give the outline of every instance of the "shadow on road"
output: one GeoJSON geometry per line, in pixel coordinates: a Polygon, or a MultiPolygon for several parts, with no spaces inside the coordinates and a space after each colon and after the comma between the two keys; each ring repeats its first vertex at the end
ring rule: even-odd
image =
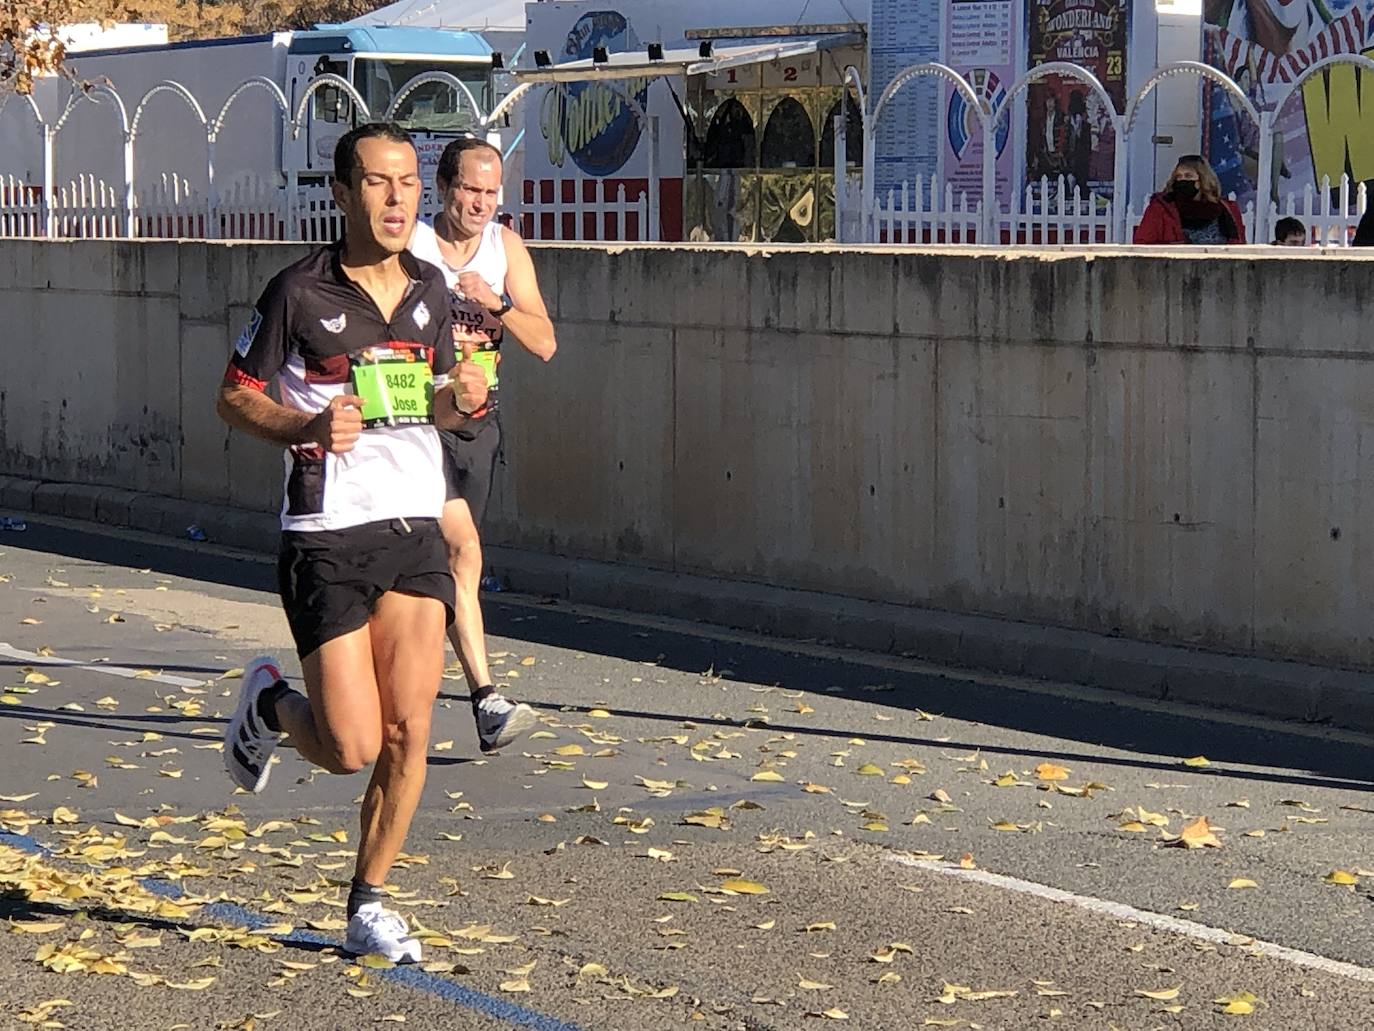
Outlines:
{"type": "MultiPolygon", "coordinates": [[[[1374,746],[1213,720],[1203,708],[1156,713],[1094,699],[1062,698],[982,681],[973,673],[953,677],[895,670],[871,664],[860,651],[820,657],[788,651],[786,641],[767,648],[668,630],[637,628],[568,611],[553,602],[541,607],[506,603],[497,595],[483,598],[488,633],[493,636],[645,664],[644,705],[621,714],[658,720],[732,726],[740,722],[702,712],[677,712],[672,699],[650,683],[649,666],[739,683],[767,685],[884,705],[894,718],[890,729],[822,727],[768,722],[772,730],[806,735],[847,736],[955,751],[981,751],[988,754],[1026,754],[1014,747],[990,743],[966,732],[949,741],[914,732],[923,725],[918,710],[956,720],[1059,739],[1066,745],[1053,753],[1035,750],[1034,754],[1066,760],[1175,771],[1181,758],[1204,754],[1214,763],[1278,768],[1292,774],[1229,770],[1211,772],[1231,779],[1374,790],[1374,746]],[[1153,758],[1109,754],[1116,751],[1140,753],[1153,758]]],[[[29,522],[29,533],[4,537],[4,546],[120,566],[150,567],[160,573],[253,590],[276,592],[272,565],[186,548],[118,539],[29,522]]],[[[0,716],[71,721],[72,714],[28,707],[0,708],[0,716]]],[[[531,702],[545,708],[563,709],[565,702],[554,698],[531,702]]],[[[99,726],[102,715],[79,725],[99,726]]],[[[158,722],[178,722],[180,717],[162,717],[158,722]]]]}

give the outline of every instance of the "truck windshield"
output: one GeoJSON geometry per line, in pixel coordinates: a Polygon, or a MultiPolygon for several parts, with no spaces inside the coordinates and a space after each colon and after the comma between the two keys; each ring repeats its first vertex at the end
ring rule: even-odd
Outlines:
{"type": "MultiPolygon", "coordinates": [[[[483,65],[404,60],[368,59],[360,55],[355,64],[355,84],[375,117],[382,117],[390,108],[394,100],[413,79],[430,72],[445,72],[454,76],[466,85],[484,111],[490,108],[489,80],[490,68],[483,65]]],[[[463,131],[474,128],[476,120],[466,100],[449,82],[432,82],[422,85],[407,95],[396,115],[396,120],[408,130],[463,131]]]]}

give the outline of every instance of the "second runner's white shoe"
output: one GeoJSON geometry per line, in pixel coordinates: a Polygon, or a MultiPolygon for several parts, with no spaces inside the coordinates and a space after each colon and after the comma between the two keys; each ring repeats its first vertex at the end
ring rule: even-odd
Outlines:
{"type": "Polygon", "coordinates": [[[246,790],[258,793],[266,786],[270,773],[270,760],[281,736],[267,727],[258,711],[258,698],[262,692],[283,680],[275,660],[267,655],[251,661],[244,669],[237,708],[225,732],[223,754],[226,771],[233,782],[246,790]]]}
{"type": "Polygon", "coordinates": [[[537,717],[530,705],[510,701],[499,693],[493,692],[478,702],[474,709],[479,737],[479,749],[485,753],[503,748],[531,729],[537,722],[537,717]]]}

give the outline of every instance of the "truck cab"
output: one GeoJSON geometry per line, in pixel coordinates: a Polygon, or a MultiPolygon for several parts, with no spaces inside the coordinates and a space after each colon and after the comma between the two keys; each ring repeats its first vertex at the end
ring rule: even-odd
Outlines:
{"type": "MultiPolygon", "coordinates": [[[[337,27],[293,32],[287,48],[284,93],[294,112],[311,81],[329,72],[350,82],[366,103],[373,121],[384,118],[395,100],[414,79],[433,72],[447,72],[466,85],[484,112],[493,106],[493,51],[478,34],[429,28],[337,27]]],[[[292,140],[289,126],[283,129],[282,172],[296,171],[301,182],[320,181],[331,173],[334,147],[339,137],[362,120],[356,106],[342,89],[328,85],[315,90],[299,136],[292,140]]],[[[407,97],[394,117],[415,138],[424,179],[428,184],[443,148],[451,139],[480,129],[467,101],[445,82],[423,84],[407,97]]]]}

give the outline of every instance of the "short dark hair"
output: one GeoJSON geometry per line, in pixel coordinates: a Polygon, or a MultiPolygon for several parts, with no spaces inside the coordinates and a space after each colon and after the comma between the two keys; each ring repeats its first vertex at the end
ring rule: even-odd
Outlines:
{"type": "Polygon", "coordinates": [[[436,184],[451,184],[458,175],[464,153],[485,149],[494,154],[498,161],[502,160],[501,151],[494,145],[485,140],[475,136],[466,136],[452,141],[445,148],[440,157],[436,171],[436,184]]]}
{"type": "Polygon", "coordinates": [[[1307,231],[1303,222],[1295,217],[1283,217],[1276,222],[1274,231],[1275,241],[1281,241],[1293,234],[1300,234],[1306,239],[1307,231]]]}
{"type": "Polygon", "coordinates": [[[408,133],[399,125],[393,122],[371,122],[360,125],[346,133],[338,140],[334,152],[334,179],[351,187],[353,183],[353,173],[357,166],[357,147],[362,140],[377,138],[384,139],[394,143],[405,143],[414,147],[413,141],[408,133]]]}

